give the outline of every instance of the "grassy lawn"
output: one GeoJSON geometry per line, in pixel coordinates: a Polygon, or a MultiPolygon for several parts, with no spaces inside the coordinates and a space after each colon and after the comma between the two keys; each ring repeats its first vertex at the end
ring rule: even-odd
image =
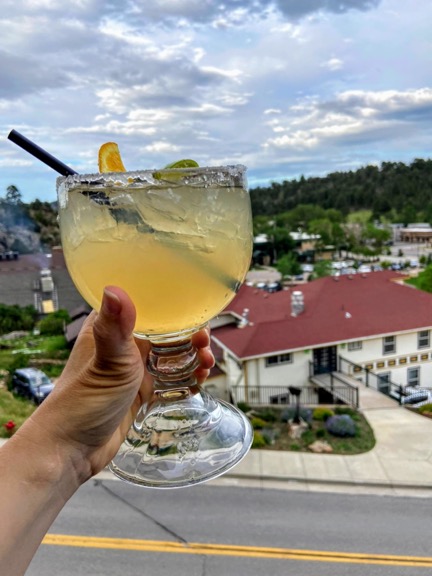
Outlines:
{"type": "Polygon", "coordinates": [[[375,444],[375,438],[372,429],[362,414],[350,408],[339,406],[332,409],[333,414],[349,416],[353,422],[354,436],[336,436],[327,430],[326,419],[322,417],[322,409],[312,410],[303,409],[301,415],[308,424],[307,428],[299,438],[292,438],[289,433],[289,426],[287,419],[292,419],[293,411],[288,414],[285,410],[267,409],[253,411],[254,416],[251,420],[254,430],[254,442],[253,447],[271,450],[300,451],[311,451],[310,447],[315,441],[325,442],[330,446],[334,454],[359,454],[371,450],[375,444]],[[317,418],[313,417],[316,413],[317,418]]]}
{"type": "Polygon", "coordinates": [[[0,390],[0,438],[5,438],[10,435],[3,425],[11,420],[16,424],[15,431],[29,417],[36,408],[33,403],[25,399],[14,396],[7,388],[9,376],[15,369],[29,366],[33,366],[40,369],[51,378],[56,379],[61,373],[69,354],[64,336],[35,336],[30,334],[22,338],[11,340],[0,339],[0,379],[2,383],[0,390]]]}
{"type": "Polygon", "coordinates": [[[34,404],[25,399],[17,398],[10,392],[4,389],[0,389],[0,438],[7,438],[9,434],[4,426],[4,424],[11,420],[16,423],[16,429],[33,413],[36,408],[34,404]]]}
{"type": "Polygon", "coordinates": [[[12,371],[16,369],[32,365],[39,368],[45,372],[48,376],[53,378],[58,377],[70,353],[66,346],[66,342],[64,336],[37,336],[29,335],[27,336],[13,340],[0,340],[0,370],[12,371]]]}

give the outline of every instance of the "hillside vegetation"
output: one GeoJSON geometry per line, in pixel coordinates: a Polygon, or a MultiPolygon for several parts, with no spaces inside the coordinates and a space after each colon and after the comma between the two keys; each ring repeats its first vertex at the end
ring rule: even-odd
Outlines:
{"type": "Polygon", "coordinates": [[[419,221],[432,223],[432,160],[415,159],[410,165],[399,162],[384,162],[379,166],[370,165],[354,171],[331,173],[324,177],[314,177],[286,180],[280,183],[273,182],[269,187],[258,187],[251,190],[252,208],[255,216],[262,215],[272,216],[289,211],[302,204],[309,204],[319,206],[324,209],[336,209],[346,216],[353,211],[370,210],[374,219],[384,218],[391,222],[409,223],[419,221]]]}
{"type": "MultiPolygon", "coordinates": [[[[285,232],[298,229],[322,235],[323,242],[349,247],[358,241],[362,234],[366,243],[382,243],[385,237],[376,239],[377,231],[370,227],[374,222],[389,223],[432,222],[432,160],[416,159],[410,165],[399,162],[384,162],[379,166],[369,165],[354,171],[331,173],[324,177],[311,177],[273,182],[270,186],[251,188],[251,196],[255,234],[269,232],[269,221],[274,217],[272,236],[276,242],[279,252],[286,253],[293,247],[285,232]],[[363,226],[364,230],[360,232],[352,225],[363,226]]],[[[56,245],[60,242],[56,205],[36,200],[28,204],[23,203],[21,192],[12,185],[7,188],[5,196],[0,198],[0,250],[15,250],[24,253],[56,245]]]]}

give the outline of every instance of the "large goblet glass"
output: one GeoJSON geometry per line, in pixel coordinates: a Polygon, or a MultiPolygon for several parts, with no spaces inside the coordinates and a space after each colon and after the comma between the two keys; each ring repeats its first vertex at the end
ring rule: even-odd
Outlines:
{"type": "Polygon", "coordinates": [[[149,487],[164,488],[187,486],[215,478],[239,462],[251,447],[252,431],[248,419],[230,404],[212,397],[195,381],[194,372],[198,364],[196,351],[190,337],[222,310],[233,298],[248,270],[252,248],[251,211],[244,166],[211,167],[70,176],[57,179],[62,244],[69,272],[81,294],[93,308],[99,309],[105,285],[120,285],[129,295],[138,310],[134,336],[150,340],[151,346],[146,368],[153,375],[154,389],[152,399],[140,409],[125,440],[110,466],[113,473],[124,480],[149,487]]]}

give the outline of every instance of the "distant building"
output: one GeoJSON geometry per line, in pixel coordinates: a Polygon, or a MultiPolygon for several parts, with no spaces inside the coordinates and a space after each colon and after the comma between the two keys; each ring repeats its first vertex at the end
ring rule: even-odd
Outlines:
{"type": "Polygon", "coordinates": [[[11,305],[18,305],[22,307],[31,305],[42,315],[61,309],[67,310],[70,314],[77,308],[86,304],[74,285],[67,270],[62,249],[54,248],[51,254],[40,253],[20,255],[9,259],[4,258],[0,260],[0,303],[11,305]]]}
{"type": "Polygon", "coordinates": [[[429,223],[415,223],[414,224],[410,224],[405,228],[400,229],[400,239],[402,242],[423,243],[432,244],[432,229],[429,223]]]}

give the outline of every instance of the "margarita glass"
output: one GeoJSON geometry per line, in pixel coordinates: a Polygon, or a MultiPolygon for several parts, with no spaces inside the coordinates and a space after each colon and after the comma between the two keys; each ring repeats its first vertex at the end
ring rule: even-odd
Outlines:
{"type": "Polygon", "coordinates": [[[233,299],[249,268],[252,248],[252,232],[250,202],[243,165],[210,168],[192,168],[67,176],[59,179],[57,184],[62,244],[69,272],[80,293],[93,308],[99,310],[104,286],[118,285],[129,294],[137,310],[135,337],[148,339],[152,345],[146,367],[153,377],[154,390],[152,399],[140,409],[126,439],[109,467],[117,476],[132,483],[159,488],[187,486],[215,478],[239,462],[250,448],[253,434],[248,419],[232,405],[212,397],[196,382],[194,371],[198,364],[197,355],[190,338],[233,299]]]}

